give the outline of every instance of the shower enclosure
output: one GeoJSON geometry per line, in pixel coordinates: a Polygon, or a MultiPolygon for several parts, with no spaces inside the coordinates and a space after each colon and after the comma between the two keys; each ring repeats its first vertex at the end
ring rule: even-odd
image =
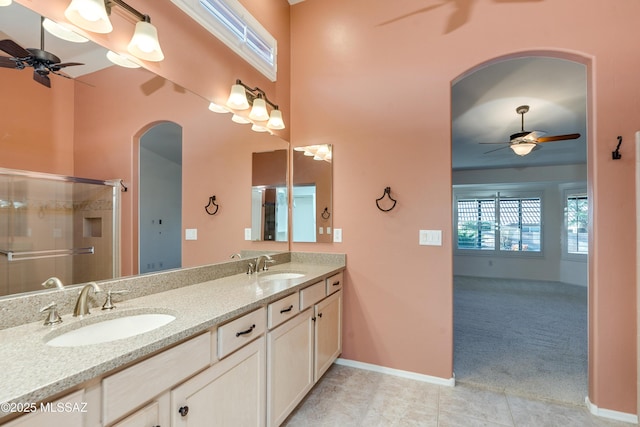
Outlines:
{"type": "Polygon", "coordinates": [[[48,277],[56,276],[65,284],[80,283],[116,277],[120,275],[119,256],[120,180],[103,181],[0,168],[0,296],[39,290],[43,289],[41,285],[48,277]]]}

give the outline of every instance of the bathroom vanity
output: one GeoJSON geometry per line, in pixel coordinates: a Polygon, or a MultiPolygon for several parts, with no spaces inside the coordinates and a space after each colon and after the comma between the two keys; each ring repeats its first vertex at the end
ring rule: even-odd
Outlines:
{"type": "MultiPolygon", "coordinates": [[[[294,256],[292,260],[253,274],[238,273],[114,303],[118,308],[105,313],[93,305],[92,314],[80,319],[63,314],[63,323],[55,326],[43,326],[41,321],[0,330],[0,417],[0,424],[12,427],[37,425],[98,427],[103,426],[203,426],[207,425],[276,426],[282,423],[339,355],[342,348],[342,288],[344,284],[345,256],[332,256],[319,262],[304,262],[294,256]],[[102,334],[109,341],[86,344],[74,335],[80,328],[100,324],[111,325],[112,319],[139,319],[146,315],[173,316],[173,321],[127,338],[113,339],[111,332],[102,334]],[[72,336],[62,347],[52,346],[53,340],[64,335],[72,336]]],[[[241,269],[248,259],[233,262],[241,269]]],[[[105,282],[101,286],[106,289],[111,283],[105,282]]]]}

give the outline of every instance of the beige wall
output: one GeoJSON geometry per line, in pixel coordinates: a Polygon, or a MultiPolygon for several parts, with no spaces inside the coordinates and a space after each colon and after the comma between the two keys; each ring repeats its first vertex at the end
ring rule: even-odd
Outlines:
{"type": "MultiPolygon", "coordinates": [[[[628,41],[640,39],[640,30],[634,20],[640,14],[640,4],[633,0],[624,0],[613,3],[598,1],[519,1],[446,2],[430,7],[422,1],[308,0],[292,7],[292,142],[296,145],[334,143],[334,227],[343,229],[344,243],[320,248],[348,253],[348,285],[345,289],[344,358],[447,378],[452,376],[451,111],[450,90],[453,80],[491,59],[528,52],[546,52],[586,63],[590,77],[589,175],[593,225],[590,264],[590,400],[599,407],[630,413],[636,413],[635,275],[633,150],[625,150],[622,161],[610,160],[617,134],[630,142],[637,127],[640,57],[628,41]],[[443,229],[443,247],[418,247],[418,229],[443,229]],[[399,205],[387,214],[378,211],[373,201],[390,185],[399,205]]],[[[312,246],[293,244],[293,250],[308,249],[312,246]]]]}

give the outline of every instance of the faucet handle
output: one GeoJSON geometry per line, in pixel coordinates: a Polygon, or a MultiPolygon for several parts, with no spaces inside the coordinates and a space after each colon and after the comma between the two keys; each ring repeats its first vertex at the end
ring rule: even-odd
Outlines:
{"type": "Polygon", "coordinates": [[[110,310],[116,308],[116,307],[112,302],[112,295],[117,295],[126,294],[130,292],[129,290],[108,290],[106,300],[102,307],[102,310],[110,310]]]}
{"type": "Polygon", "coordinates": [[[277,262],[270,257],[269,257],[265,259],[263,263],[263,271],[268,271],[268,265],[271,264],[275,264],[273,263],[277,262]]]}
{"type": "Polygon", "coordinates": [[[41,313],[48,311],[48,316],[44,323],[45,327],[46,326],[52,325],[63,322],[57,310],[57,305],[55,302],[51,302],[51,303],[44,307],[39,310],[40,314],[41,313]]]}
{"type": "Polygon", "coordinates": [[[249,262],[247,268],[247,273],[245,274],[249,274],[249,275],[254,273],[255,270],[256,272],[256,266],[253,262],[249,262]]]}

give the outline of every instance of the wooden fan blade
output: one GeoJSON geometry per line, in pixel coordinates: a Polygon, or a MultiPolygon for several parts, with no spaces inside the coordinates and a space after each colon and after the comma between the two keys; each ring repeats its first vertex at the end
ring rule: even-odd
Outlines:
{"type": "Polygon", "coordinates": [[[36,71],[34,71],[33,75],[33,79],[37,82],[49,88],[51,87],[51,85],[50,78],[46,75],[41,74],[36,71]]]}
{"type": "Polygon", "coordinates": [[[56,64],[55,67],[58,68],[62,68],[72,66],[76,66],[85,65],[84,63],[70,62],[68,63],[64,63],[56,64]]]}
{"type": "Polygon", "coordinates": [[[16,62],[7,57],[0,56],[0,67],[7,68],[17,68],[16,66],[16,62]]]}
{"type": "Polygon", "coordinates": [[[576,139],[582,136],[578,133],[574,133],[572,134],[560,135],[544,137],[538,138],[537,141],[539,143],[551,142],[555,141],[568,140],[576,139]]]}
{"type": "Polygon", "coordinates": [[[0,40],[0,50],[4,51],[13,57],[20,58],[28,57],[31,55],[30,52],[23,48],[11,39],[6,39],[4,40],[0,40]]]}

